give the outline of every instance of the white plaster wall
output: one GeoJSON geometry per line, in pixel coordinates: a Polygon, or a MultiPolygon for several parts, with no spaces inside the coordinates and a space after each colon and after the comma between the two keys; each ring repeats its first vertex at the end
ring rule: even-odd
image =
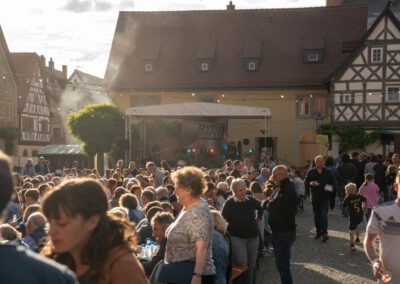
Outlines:
{"type": "Polygon", "coordinates": [[[347,88],[346,83],[335,83],[334,87],[336,91],[340,91],[347,90],[347,88]]]}
{"type": "Polygon", "coordinates": [[[382,88],[382,82],[367,82],[366,85],[366,89],[369,90],[381,90],[382,88]]]}
{"type": "Polygon", "coordinates": [[[367,92],[366,99],[366,103],[382,103],[382,97],[381,93],[373,92],[367,92]],[[372,95],[369,95],[370,94],[372,95]]]}
{"type": "Polygon", "coordinates": [[[352,90],[362,90],[363,88],[363,83],[361,82],[350,82],[349,85],[349,89],[352,90]]]}

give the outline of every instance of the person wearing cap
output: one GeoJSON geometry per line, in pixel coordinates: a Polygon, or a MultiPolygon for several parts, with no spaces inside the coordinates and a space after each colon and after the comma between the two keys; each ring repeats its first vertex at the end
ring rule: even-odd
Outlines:
{"type": "MultiPolygon", "coordinates": [[[[0,244],[0,255],[7,257],[0,257],[0,267],[1,283],[39,284],[50,284],[54,283],[67,284],[79,284],[73,272],[66,267],[33,252],[28,249],[21,246],[16,243],[10,242],[0,244]],[[23,263],[23,272],[21,274],[21,264],[23,263]]],[[[10,199],[13,189],[13,183],[10,171],[11,159],[0,150],[0,182],[1,186],[0,195],[0,214],[10,199]]]]}

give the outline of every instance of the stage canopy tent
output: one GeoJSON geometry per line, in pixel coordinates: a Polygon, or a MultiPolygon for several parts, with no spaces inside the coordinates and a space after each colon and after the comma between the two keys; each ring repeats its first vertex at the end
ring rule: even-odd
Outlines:
{"type": "Polygon", "coordinates": [[[48,155],[54,156],[59,155],[81,155],[85,156],[86,154],[83,150],[81,145],[75,145],[71,144],[67,145],[60,145],[52,144],[44,147],[38,154],[39,155],[47,156],[48,155]]]}
{"type": "Polygon", "coordinates": [[[270,136],[271,122],[271,115],[270,110],[266,108],[243,106],[222,104],[218,103],[196,102],[191,102],[189,103],[170,104],[134,107],[127,109],[125,118],[126,124],[125,138],[129,141],[129,159],[132,159],[132,119],[138,119],[142,122],[139,131],[140,140],[139,144],[140,146],[141,158],[145,158],[146,148],[145,150],[146,140],[146,128],[144,122],[147,118],[156,117],[176,119],[211,118],[251,119],[263,119],[265,122],[264,137],[270,136]]]}
{"type": "Polygon", "coordinates": [[[253,107],[221,104],[217,103],[195,102],[190,103],[170,104],[137,107],[133,107],[126,110],[126,116],[133,116],[141,117],[145,116],[178,117],[224,117],[247,118],[261,118],[270,117],[271,114],[268,108],[253,107]]]}

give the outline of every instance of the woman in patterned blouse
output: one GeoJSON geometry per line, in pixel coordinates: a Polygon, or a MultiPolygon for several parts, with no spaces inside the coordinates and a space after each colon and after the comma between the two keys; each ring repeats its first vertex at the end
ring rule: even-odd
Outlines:
{"type": "Polygon", "coordinates": [[[214,227],[213,222],[213,218],[206,202],[201,197],[207,187],[202,171],[195,167],[186,167],[173,173],[172,178],[175,184],[175,192],[179,201],[184,207],[174,223],[169,226],[166,232],[167,240],[167,244],[165,258],[165,263],[171,263],[183,261],[195,261],[195,266],[191,284],[206,283],[214,283],[215,275],[215,268],[212,259],[212,239],[214,227]]]}

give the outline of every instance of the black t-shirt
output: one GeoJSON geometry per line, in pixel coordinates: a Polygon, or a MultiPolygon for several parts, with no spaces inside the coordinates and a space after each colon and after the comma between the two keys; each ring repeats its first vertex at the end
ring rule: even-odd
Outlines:
{"type": "Polygon", "coordinates": [[[231,236],[242,238],[252,238],[257,237],[259,233],[256,218],[261,219],[262,217],[263,211],[261,207],[261,203],[255,198],[250,196],[246,196],[246,200],[242,202],[236,201],[234,197],[230,197],[225,203],[222,209],[221,215],[228,221],[228,226],[227,230],[231,236]]]}
{"type": "Polygon", "coordinates": [[[352,195],[346,196],[343,202],[343,207],[344,207],[349,209],[350,218],[362,218],[363,216],[362,203],[368,201],[365,197],[358,194],[354,194],[352,195]]]}

